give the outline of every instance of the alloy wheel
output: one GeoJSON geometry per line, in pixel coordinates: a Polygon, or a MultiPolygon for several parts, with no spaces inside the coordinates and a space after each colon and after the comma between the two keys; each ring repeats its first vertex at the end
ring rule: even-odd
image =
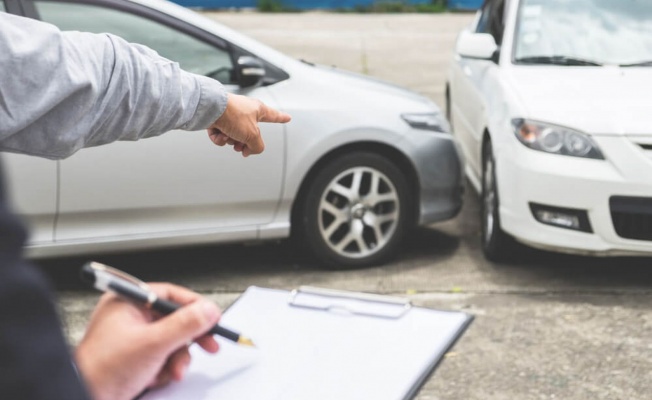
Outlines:
{"type": "Polygon", "coordinates": [[[324,241],[331,250],[339,255],[351,258],[362,258],[371,256],[381,250],[392,238],[400,217],[400,202],[397,190],[389,178],[379,170],[368,167],[352,167],[340,173],[326,186],[319,203],[318,213],[319,231],[324,241]]]}

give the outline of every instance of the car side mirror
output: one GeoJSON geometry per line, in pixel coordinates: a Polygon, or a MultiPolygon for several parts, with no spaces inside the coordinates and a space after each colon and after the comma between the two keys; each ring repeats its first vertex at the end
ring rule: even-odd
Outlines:
{"type": "Polygon", "coordinates": [[[240,56],[237,61],[237,70],[239,78],[239,85],[244,88],[254,86],[260,83],[266,74],[264,66],[260,60],[252,56],[240,56]]]}
{"type": "Polygon", "coordinates": [[[488,60],[493,60],[498,47],[493,36],[491,34],[483,33],[475,33],[467,31],[463,31],[458,37],[456,45],[456,51],[460,56],[470,58],[488,60]]]}

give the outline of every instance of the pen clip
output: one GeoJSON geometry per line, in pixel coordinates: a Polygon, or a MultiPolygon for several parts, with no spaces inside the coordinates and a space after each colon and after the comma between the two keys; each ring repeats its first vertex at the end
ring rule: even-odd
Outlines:
{"type": "Polygon", "coordinates": [[[395,297],[375,294],[351,292],[339,290],[319,288],[307,286],[302,286],[290,292],[290,297],[288,301],[289,305],[293,306],[336,313],[343,313],[355,315],[381,318],[398,319],[408,312],[412,305],[409,299],[395,297]]]}
{"type": "Polygon", "coordinates": [[[99,290],[106,291],[110,290],[109,284],[116,279],[126,281],[146,291],[151,292],[150,288],[146,283],[131,275],[122,271],[98,262],[91,261],[85,264],[82,269],[82,277],[86,280],[92,282],[95,288],[99,290]]]}

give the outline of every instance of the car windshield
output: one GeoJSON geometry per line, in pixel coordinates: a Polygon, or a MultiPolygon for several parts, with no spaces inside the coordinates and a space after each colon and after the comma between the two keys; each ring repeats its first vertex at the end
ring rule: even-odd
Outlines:
{"type": "Polygon", "coordinates": [[[514,62],[520,64],[547,64],[583,66],[597,65],[652,66],[652,0],[523,0],[520,6],[514,45],[514,62]]]}

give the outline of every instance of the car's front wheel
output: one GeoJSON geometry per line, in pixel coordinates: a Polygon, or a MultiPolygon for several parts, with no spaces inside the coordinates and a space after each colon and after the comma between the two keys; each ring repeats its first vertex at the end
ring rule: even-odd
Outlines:
{"type": "Polygon", "coordinates": [[[448,121],[451,128],[452,129],[453,128],[452,113],[452,101],[450,91],[450,87],[447,83],[445,92],[446,112],[446,117],[448,121]]]}
{"type": "Polygon", "coordinates": [[[491,261],[505,261],[512,253],[514,242],[513,238],[502,230],[500,221],[499,208],[500,203],[497,186],[495,167],[495,159],[493,153],[491,141],[487,141],[483,147],[482,199],[481,206],[482,247],[485,257],[491,261]]]}
{"type": "Polygon", "coordinates": [[[369,152],[352,152],[332,160],[317,173],[308,190],[302,209],[300,230],[306,243],[322,264],[336,268],[356,267],[382,263],[395,254],[410,224],[410,210],[407,179],[398,167],[384,156],[369,152]]]}

